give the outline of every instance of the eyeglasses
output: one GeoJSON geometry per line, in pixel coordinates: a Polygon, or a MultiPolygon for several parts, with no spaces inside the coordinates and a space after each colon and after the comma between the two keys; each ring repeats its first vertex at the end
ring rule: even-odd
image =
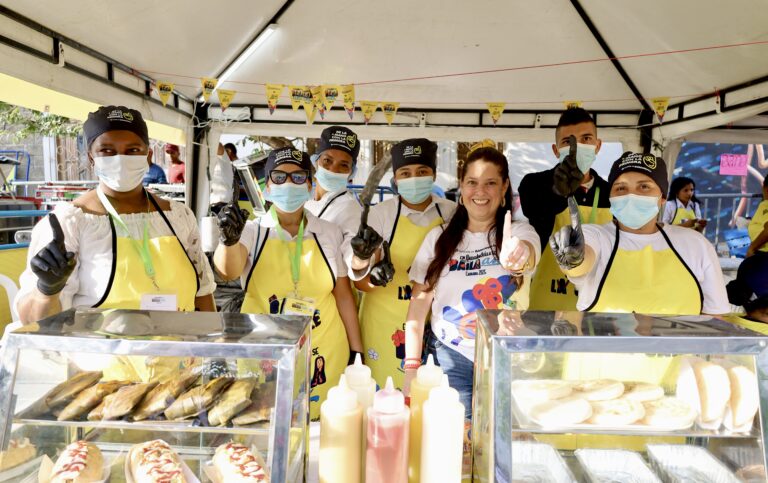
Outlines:
{"type": "Polygon", "coordinates": [[[299,185],[306,183],[309,176],[309,170],[300,170],[289,173],[279,170],[274,170],[270,172],[269,177],[272,183],[279,185],[284,184],[290,175],[291,183],[299,185]]]}

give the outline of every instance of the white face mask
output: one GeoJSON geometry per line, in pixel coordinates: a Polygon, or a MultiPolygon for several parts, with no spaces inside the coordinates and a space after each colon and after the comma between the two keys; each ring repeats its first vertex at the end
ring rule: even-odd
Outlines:
{"type": "Polygon", "coordinates": [[[115,156],[93,157],[94,163],[95,173],[104,184],[114,191],[123,192],[129,191],[137,187],[141,182],[148,169],[147,155],[113,155],[115,156]]]}

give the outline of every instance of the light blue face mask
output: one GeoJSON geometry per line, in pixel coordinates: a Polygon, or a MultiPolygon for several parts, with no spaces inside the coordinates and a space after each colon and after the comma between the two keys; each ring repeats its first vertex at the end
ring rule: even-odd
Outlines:
{"type": "Polygon", "coordinates": [[[613,321],[614,326],[619,333],[615,335],[628,336],[638,336],[636,329],[638,325],[638,321],[632,315],[626,314],[628,315],[623,315],[613,321]]]}
{"type": "Polygon", "coordinates": [[[294,184],[287,180],[284,184],[278,185],[271,184],[264,194],[266,199],[274,204],[276,208],[285,213],[293,213],[302,208],[305,203],[309,200],[310,194],[306,184],[298,185],[294,184]]]}
{"type": "MultiPolygon", "coordinates": [[[[580,171],[585,174],[588,173],[596,158],[596,146],[592,145],[579,143],[577,146],[577,152],[576,159],[577,165],[580,171]]],[[[559,160],[561,163],[570,151],[570,146],[566,146],[559,147],[559,160]]]]}
{"type": "Polygon", "coordinates": [[[628,227],[634,229],[639,229],[658,216],[660,197],[629,194],[610,198],[610,210],[613,215],[619,222],[628,227]]]}
{"type": "Polygon", "coordinates": [[[425,176],[423,177],[416,177],[397,180],[397,193],[401,196],[408,202],[414,204],[420,203],[426,200],[430,195],[432,191],[434,180],[431,176],[425,176]]]}
{"type": "Polygon", "coordinates": [[[346,189],[349,175],[351,174],[335,173],[322,167],[318,167],[315,176],[318,183],[326,192],[337,192],[346,189]]]}

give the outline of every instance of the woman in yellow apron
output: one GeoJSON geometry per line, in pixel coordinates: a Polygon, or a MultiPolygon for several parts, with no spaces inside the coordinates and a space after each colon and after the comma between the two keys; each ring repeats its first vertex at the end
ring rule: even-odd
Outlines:
{"type": "Polygon", "coordinates": [[[541,241],[542,258],[530,284],[530,310],[546,310],[575,311],[577,297],[575,288],[559,267],[550,250],[545,249],[547,242],[551,236],[570,223],[567,201],[567,196],[573,196],[578,206],[583,223],[604,224],[611,220],[608,183],[591,167],[601,147],[601,141],[598,137],[597,126],[589,112],[581,108],[569,108],[562,113],[556,128],[555,144],[551,145],[553,153],[560,161],[553,169],[524,175],[519,187],[521,209],[531,225],[536,229],[541,241]]]}
{"type": "Polygon", "coordinates": [[[239,277],[245,292],[241,313],[301,315],[312,317],[312,358],[310,378],[310,416],[313,421],[319,419],[319,409],[329,388],[335,386],[350,358],[350,350],[360,352],[362,347],[355,303],[342,254],[343,235],[337,226],[316,217],[303,208],[311,191],[311,164],[308,154],[291,148],[283,148],[271,152],[266,164],[267,184],[265,196],[273,204],[267,215],[246,223],[244,213],[235,205],[227,205],[218,214],[222,240],[214,254],[214,265],[227,281],[239,277]]]}
{"type": "Polygon", "coordinates": [[[673,180],[670,187],[668,200],[665,205],[662,220],[665,224],[682,226],[688,228],[693,228],[701,232],[707,226],[707,221],[702,218],[699,202],[695,195],[695,184],[692,179],[685,177],[678,177],[673,180]]]}
{"type": "Polygon", "coordinates": [[[673,226],[660,227],[656,221],[668,182],[664,160],[653,155],[627,152],[613,164],[609,177],[611,189],[611,211],[615,218],[612,224],[582,226],[575,205],[571,199],[571,224],[563,228],[551,238],[550,243],[556,259],[579,290],[578,309],[599,312],[636,312],[649,314],[689,315],[703,313],[713,315],[728,313],[730,308],[718,259],[713,247],[703,236],[695,231],[673,226]]]}
{"type": "Polygon", "coordinates": [[[215,288],[212,272],[199,245],[200,236],[194,214],[182,204],[160,200],[145,191],[141,181],[153,157],[148,142],[147,127],[138,111],[118,106],[107,106],[90,114],[83,128],[89,148],[88,153],[100,182],[97,189],[88,192],[70,204],[59,204],[50,216],[36,225],[30,246],[28,266],[21,278],[21,289],[16,300],[21,320],[30,323],[74,306],[89,306],[105,308],[173,310],[215,310],[212,294],[215,288]]]}
{"type": "Polygon", "coordinates": [[[390,375],[396,387],[402,388],[405,359],[405,335],[404,326],[412,290],[408,270],[426,234],[433,228],[449,220],[455,210],[455,203],[432,194],[437,158],[437,144],[426,139],[408,139],[397,144],[391,148],[392,164],[398,195],[371,208],[367,226],[362,226],[352,242],[353,255],[351,271],[356,287],[363,292],[360,309],[360,318],[366,364],[371,367],[373,377],[382,388],[390,375]],[[373,237],[362,237],[361,233],[373,230],[377,235],[373,237]],[[382,275],[394,267],[394,278],[382,275]],[[383,236],[385,249],[378,248],[383,236]],[[385,251],[389,252],[390,257],[382,257],[385,251]]]}

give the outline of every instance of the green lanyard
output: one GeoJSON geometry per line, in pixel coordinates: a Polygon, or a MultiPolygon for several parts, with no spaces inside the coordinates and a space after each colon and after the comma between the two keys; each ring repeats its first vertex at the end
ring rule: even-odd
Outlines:
{"type": "Polygon", "coordinates": [[[122,227],[127,234],[132,244],[138,253],[143,263],[146,275],[151,278],[155,288],[158,288],[155,278],[155,272],[149,248],[149,219],[145,220],[143,232],[143,242],[141,243],[131,236],[127,226],[116,211],[100,188],[97,188],[97,195],[105,208],[113,220],[122,227]]]}
{"type": "Polygon", "coordinates": [[[597,185],[593,201],[592,208],[589,221],[590,224],[594,224],[596,222],[598,205],[599,201],[600,193],[600,187],[598,186],[597,185]]]}
{"type": "MultiPolygon", "coordinates": [[[[294,296],[298,296],[298,285],[300,278],[300,261],[302,254],[302,248],[304,233],[304,217],[302,213],[302,219],[300,223],[297,237],[295,250],[293,255],[289,254],[289,259],[291,266],[291,274],[294,287],[294,296]]],[[[281,227],[276,213],[273,206],[270,210],[270,214],[275,223],[275,225],[278,236],[287,246],[290,239],[283,231],[281,227]]]]}

